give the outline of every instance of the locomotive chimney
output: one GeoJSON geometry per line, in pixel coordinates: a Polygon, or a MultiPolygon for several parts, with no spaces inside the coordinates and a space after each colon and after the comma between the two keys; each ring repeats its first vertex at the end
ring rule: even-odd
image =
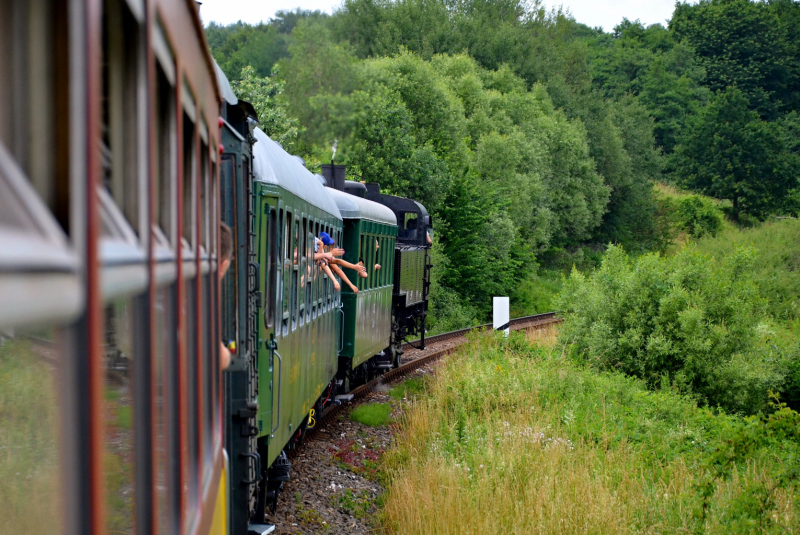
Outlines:
{"type": "Polygon", "coordinates": [[[321,173],[326,180],[327,186],[340,191],[344,191],[346,171],[346,165],[326,164],[321,165],[321,173]]]}

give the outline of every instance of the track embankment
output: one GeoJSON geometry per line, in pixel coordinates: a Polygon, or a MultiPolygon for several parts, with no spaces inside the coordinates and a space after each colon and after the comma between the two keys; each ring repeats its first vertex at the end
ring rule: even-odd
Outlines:
{"type": "MultiPolygon", "coordinates": [[[[381,454],[391,447],[396,425],[369,427],[345,417],[350,411],[363,403],[392,404],[392,419],[400,418],[409,400],[393,400],[389,394],[390,385],[412,377],[425,377],[435,372],[436,361],[458,349],[466,340],[467,333],[477,329],[492,329],[488,324],[433,336],[425,339],[425,349],[417,349],[419,340],[405,345],[401,366],[352,391],[353,400],[327,409],[313,429],[308,430],[300,447],[292,452],[292,479],[286,484],[275,515],[269,515],[268,521],[276,525],[275,534],[289,534],[366,535],[374,532],[383,486],[378,473],[378,464],[381,454]]],[[[536,330],[546,328],[561,321],[554,313],[515,318],[510,323],[510,330],[536,330]]]]}

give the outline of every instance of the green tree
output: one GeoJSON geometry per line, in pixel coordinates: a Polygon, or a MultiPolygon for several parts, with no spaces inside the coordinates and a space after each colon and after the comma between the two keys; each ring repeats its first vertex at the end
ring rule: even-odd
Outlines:
{"type": "Polygon", "coordinates": [[[287,104],[282,98],[284,86],[281,81],[268,77],[258,77],[251,66],[247,66],[242,69],[239,79],[232,82],[232,89],[239,98],[252,104],[258,115],[259,126],[270,137],[281,144],[285,149],[290,151],[299,133],[298,121],[290,115],[287,104]]]}
{"type": "Polygon", "coordinates": [[[678,180],[687,187],[713,197],[732,200],[733,206],[733,218],[738,219],[739,213],[743,211],[760,218],[781,207],[783,197],[797,185],[798,169],[785,156],[784,140],[778,125],[761,120],[757,113],[748,109],[748,102],[744,94],[736,88],[731,88],[717,94],[691,124],[675,152],[675,173],[678,180]]]}
{"type": "Polygon", "coordinates": [[[715,92],[735,86],[746,95],[752,109],[758,110],[763,118],[774,119],[781,110],[796,103],[800,89],[800,66],[796,60],[798,31],[792,22],[800,21],[800,6],[795,2],[755,2],[748,0],[702,0],[696,4],[681,3],[677,5],[669,26],[678,39],[686,39],[695,50],[707,74],[706,84],[715,92]]]}

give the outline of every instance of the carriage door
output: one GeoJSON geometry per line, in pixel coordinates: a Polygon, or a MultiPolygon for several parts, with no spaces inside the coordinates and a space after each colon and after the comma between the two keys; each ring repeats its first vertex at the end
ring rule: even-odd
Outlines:
{"type": "Polygon", "coordinates": [[[283,231],[286,214],[282,203],[277,196],[273,196],[267,191],[257,191],[264,186],[258,185],[256,193],[257,204],[256,208],[257,220],[256,226],[258,254],[258,263],[260,267],[259,289],[262,293],[262,305],[259,324],[258,351],[258,413],[257,424],[259,436],[269,436],[272,428],[272,409],[277,400],[274,394],[279,380],[278,374],[282,372],[280,364],[274,363],[273,341],[279,341],[282,335],[284,299],[283,294],[283,231]]]}

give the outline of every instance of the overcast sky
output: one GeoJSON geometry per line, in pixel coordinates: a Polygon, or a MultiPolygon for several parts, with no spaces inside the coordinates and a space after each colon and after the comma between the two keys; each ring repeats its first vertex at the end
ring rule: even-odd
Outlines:
{"type": "MultiPolygon", "coordinates": [[[[664,24],[670,18],[675,4],[675,0],[564,0],[561,4],[565,9],[569,9],[577,21],[592,27],[602,26],[605,31],[610,31],[625,17],[632,21],[639,19],[646,25],[657,23],[664,24]]],[[[202,0],[201,15],[205,24],[212,21],[225,25],[239,21],[255,24],[262,21],[267,22],[278,10],[293,10],[298,7],[309,10],[320,10],[330,13],[341,4],[340,0],[202,0]]],[[[544,4],[549,8],[559,5],[558,1],[544,0],[544,4]]]]}

